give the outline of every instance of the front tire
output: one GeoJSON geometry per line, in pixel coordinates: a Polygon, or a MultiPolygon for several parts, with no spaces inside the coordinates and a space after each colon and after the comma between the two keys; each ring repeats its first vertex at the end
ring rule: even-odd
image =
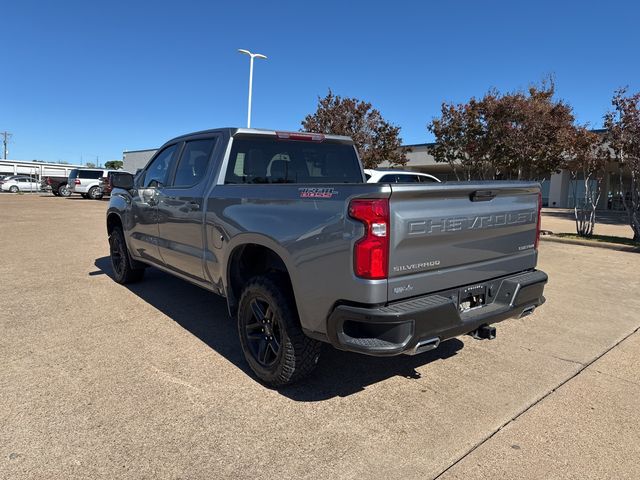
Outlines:
{"type": "Polygon", "coordinates": [[[293,297],[287,285],[287,280],[280,276],[269,275],[255,277],[248,282],[241,295],[237,316],[240,341],[244,355],[254,373],[266,384],[273,387],[279,387],[293,383],[310,374],[318,363],[322,343],[306,336],[301,328],[293,297]]]}
{"type": "Polygon", "coordinates": [[[19,188],[18,187],[14,185],[15,186],[11,186],[9,190],[12,193],[17,193],[19,192],[19,188]]]}
{"type": "Polygon", "coordinates": [[[142,280],[144,273],[144,268],[135,267],[130,259],[123,232],[121,228],[116,227],[109,236],[110,254],[112,268],[115,281],[121,284],[127,284],[142,280]]]}

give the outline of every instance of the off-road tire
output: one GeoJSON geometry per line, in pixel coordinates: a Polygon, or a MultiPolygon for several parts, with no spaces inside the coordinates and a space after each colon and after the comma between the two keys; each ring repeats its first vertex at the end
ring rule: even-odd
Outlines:
{"type": "Polygon", "coordinates": [[[123,232],[120,227],[116,227],[109,236],[110,256],[114,280],[118,283],[125,284],[141,281],[144,275],[145,269],[135,263],[130,259],[123,232]]]}
{"type": "Polygon", "coordinates": [[[316,366],[320,355],[322,343],[306,336],[302,330],[288,279],[282,275],[269,274],[255,277],[248,282],[242,292],[237,315],[238,330],[242,349],[249,366],[261,381],[272,387],[279,387],[293,383],[310,374],[316,366]],[[271,362],[264,362],[259,358],[260,348],[255,344],[266,341],[266,338],[274,338],[279,345],[278,352],[274,355],[273,340],[267,342],[271,362]],[[270,317],[271,323],[260,331],[260,321],[252,306],[254,302],[266,308],[262,313],[266,314],[264,318],[270,317]],[[256,339],[264,335],[264,339],[256,339]]]}
{"type": "Polygon", "coordinates": [[[69,188],[67,184],[64,184],[59,186],[57,191],[59,196],[66,197],[72,196],[71,195],[72,193],[69,188]]]}

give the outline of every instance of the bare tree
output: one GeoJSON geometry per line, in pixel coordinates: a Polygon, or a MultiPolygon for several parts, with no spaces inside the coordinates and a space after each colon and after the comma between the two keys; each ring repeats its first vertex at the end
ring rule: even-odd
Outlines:
{"type": "Polygon", "coordinates": [[[615,91],[612,101],[613,109],[605,115],[604,125],[607,130],[606,137],[613,152],[614,157],[619,166],[619,172],[620,190],[622,194],[622,202],[627,213],[634,236],[634,240],[640,242],[640,91],[632,95],[627,95],[627,87],[615,91]],[[623,179],[626,172],[629,176],[629,183],[627,192],[623,179]]]}
{"type": "Polygon", "coordinates": [[[596,217],[596,209],[601,197],[603,182],[607,174],[607,167],[610,160],[610,150],[606,147],[602,136],[581,126],[575,128],[571,144],[564,167],[570,172],[574,187],[571,193],[574,200],[574,212],[577,235],[590,238],[594,232],[596,217]],[[584,198],[578,198],[577,180],[583,181],[584,198]]]}

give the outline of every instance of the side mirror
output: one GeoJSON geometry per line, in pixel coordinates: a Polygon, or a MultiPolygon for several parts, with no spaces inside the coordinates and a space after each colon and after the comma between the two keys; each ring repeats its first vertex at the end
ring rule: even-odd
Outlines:
{"type": "Polygon", "coordinates": [[[113,188],[119,188],[127,190],[130,190],[134,188],[134,178],[132,174],[125,172],[114,172],[110,174],[112,175],[111,182],[113,188]]]}

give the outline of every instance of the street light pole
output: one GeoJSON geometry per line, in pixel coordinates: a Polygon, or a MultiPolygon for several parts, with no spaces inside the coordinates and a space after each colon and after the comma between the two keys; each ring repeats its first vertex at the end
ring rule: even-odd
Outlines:
{"type": "Polygon", "coordinates": [[[251,120],[252,96],[252,90],[253,68],[254,58],[259,58],[266,59],[268,58],[264,55],[256,53],[255,54],[247,50],[243,49],[239,49],[238,52],[244,54],[248,55],[250,58],[250,65],[249,86],[248,103],[247,124],[247,128],[250,128],[251,120]]]}

